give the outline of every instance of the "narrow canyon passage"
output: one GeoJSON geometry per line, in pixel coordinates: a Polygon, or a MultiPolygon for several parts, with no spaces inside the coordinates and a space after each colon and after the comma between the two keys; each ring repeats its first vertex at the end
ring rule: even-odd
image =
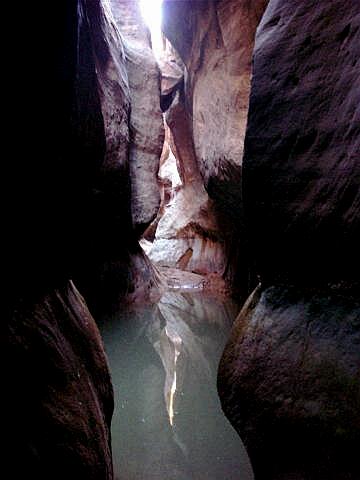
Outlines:
{"type": "Polygon", "coordinates": [[[253,480],[359,480],[360,403],[360,0],[62,0],[45,9],[41,2],[7,2],[9,22],[16,18],[14,34],[6,39],[4,123],[6,155],[2,164],[2,260],[3,294],[1,325],[3,438],[2,469],[10,480],[253,480]],[[150,33],[140,11],[146,11],[157,34],[150,33]]]}
{"type": "MultiPolygon", "coordinates": [[[[114,390],[115,409],[112,424],[112,448],[115,480],[250,480],[254,479],[249,459],[242,441],[223,413],[217,391],[217,373],[219,361],[240,306],[230,299],[224,278],[226,266],[225,240],[227,232],[220,229],[213,204],[204,186],[196,160],[190,124],[191,120],[184,103],[184,84],[185,66],[177,53],[160,31],[160,13],[161,1],[150,2],[145,0],[139,4],[151,31],[153,52],[157,60],[161,79],[161,102],[165,134],[157,175],[157,182],[160,194],[160,207],[153,221],[145,229],[146,221],[138,221],[149,206],[151,193],[145,191],[150,178],[137,180],[151,160],[141,152],[130,153],[130,171],[133,167],[132,192],[135,201],[132,210],[134,224],[138,224],[139,242],[152,264],[160,285],[160,296],[155,302],[122,307],[98,321],[108,357],[114,390]]],[[[125,38],[134,43],[135,31],[140,29],[141,21],[134,13],[139,13],[133,3],[133,17],[136,27],[123,29],[125,38]]],[[[139,139],[147,139],[148,132],[140,125],[136,103],[131,115],[139,139]]],[[[144,124],[156,123],[154,112],[140,110],[144,124]]],[[[136,84],[137,75],[130,70],[130,87],[136,84]]],[[[149,90],[143,102],[149,102],[149,96],[157,93],[149,90]]],[[[156,122],[160,119],[157,111],[156,122]]]]}
{"type": "Polygon", "coordinates": [[[231,300],[221,301],[206,295],[186,289],[186,291],[167,291],[157,303],[148,306],[123,308],[115,314],[102,320],[100,327],[109,360],[115,394],[115,410],[112,422],[112,443],[115,480],[221,480],[252,480],[253,476],[249,460],[240,438],[223,414],[216,388],[217,366],[238,308],[231,300]]]}

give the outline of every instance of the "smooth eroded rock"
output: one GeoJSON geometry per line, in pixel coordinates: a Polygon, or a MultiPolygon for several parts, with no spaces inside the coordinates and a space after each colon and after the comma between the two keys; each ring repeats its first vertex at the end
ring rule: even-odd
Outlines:
{"type": "MultiPolygon", "coordinates": [[[[263,0],[248,2],[235,0],[207,1],[196,1],[188,0],[180,2],[165,0],[163,4],[163,31],[178,53],[185,65],[184,83],[182,104],[187,118],[187,128],[179,129],[179,133],[173,133],[180,159],[183,151],[187,152],[192,151],[196,166],[208,195],[214,203],[211,214],[217,218],[219,236],[224,237],[224,254],[227,260],[227,266],[224,276],[243,297],[248,294],[249,272],[250,268],[248,255],[244,253],[247,248],[247,240],[244,226],[242,200],[242,161],[250,88],[251,62],[255,31],[267,2],[263,0]]],[[[172,116],[171,107],[167,116],[172,116]]]]}
{"type": "Polygon", "coordinates": [[[359,264],[358,246],[360,237],[360,108],[360,89],[358,83],[360,71],[360,4],[355,0],[326,2],[272,0],[257,31],[254,58],[254,66],[244,163],[244,201],[254,254],[257,258],[258,270],[270,280],[276,278],[304,282],[350,281],[358,280],[359,264]]]}
{"type": "Polygon", "coordinates": [[[129,0],[112,0],[111,5],[118,26],[123,36],[126,55],[126,60],[125,64],[129,83],[129,94],[131,102],[129,159],[131,187],[131,205],[132,219],[137,234],[139,237],[156,216],[160,203],[160,195],[157,180],[159,162],[164,140],[164,128],[162,114],[160,107],[160,71],[151,48],[150,34],[142,18],[138,1],[129,0]]]}
{"type": "Polygon", "coordinates": [[[357,448],[360,438],[360,304],[357,297],[341,291],[301,291],[296,287],[274,286],[262,291],[259,287],[246,303],[236,321],[221,361],[219,370],[218,387],[223,409],[245,443],[258,479],[280,479],[294,478],[314,480],[341,480],[358,478],[360,473],[357,448]]]}
{"type": "Polygon", "coordinates": [[[68,283],[33,301],[18,301],[13,312],[6,317],[7,323],[2,329],[2,351],[6,356],[3,381],[5,388],[2,394],[5,417],[2,430],[6,441],[3,448],[3,468],[11,478],[63,479],[67,478],[109,480],[113,479],[110,439],[110,424],[113,408],[113,395],[107,362],[97,327],[82,298],[72,283],[68,283]]]}

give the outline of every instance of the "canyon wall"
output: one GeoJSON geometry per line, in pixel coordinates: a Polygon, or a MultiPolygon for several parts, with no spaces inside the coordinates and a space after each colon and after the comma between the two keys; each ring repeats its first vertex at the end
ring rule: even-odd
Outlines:
{"type": "Polygon", "coordinates": [[[70,280],[86,271],[89,261],[101,261],[105,254],[97,249],[103,244],[100,219],[107,225],[108,217],[100,215],[101,193],[108,179],[104,171],[106,141],[96,69],[96,62],[106,62],[109,57],[109,45],[103,37],[93,45],[90,29],[90,18],[98,17],[98,29],[104,28],[105,14],[99,2],[91,2],[91,10],[84,1],[54,3],[51,21],[43,22],[43,4],[24,5],[20,13],[17,5],[10,8],[25,41],[28,54],[20,61],[14,52],[18,46],[15,38],[6,63],[10,73],[6,87],[11,102],[4,105],[6,140],[11,148],[3,173],[4,195],[2,270],[5,279],[1,337],[3,382],[2,407],[4,413],[3,432],[5,443],[3,450],[3,469],[12,478],[52,478],[113,479],[110,440],[110,422],[113,405],[112,388],[103,346],[96,326],[82,298],[70,280]]]}
{"type": "Polygon", "coordinates": [[[125,64],[127,72],[131,105],[129,121],[130,138],[129,151],[129,163],[131,186],[131,207],[133,223],[137,236],[141,235],[157,215],[160,203],[160,195],[157,180],[157,174],[159,167],[159,161],[164,141],[164,128],[162,114],[160,107],[160,72],[151,48],[150,33],[143,21],[138,3],[131,0],[112,0],[111,7],[118,27],[122,35],[125,51],[125,64]]]}
{"type": "MultiPolygon", "coordinates": [[[[1,342],[3,377],[2,407],[5,415],[3,427],[5,442],[3,469],[14,478],[62,479],[67,478],[109,480],[113,478],[110,438],[110,423],[113,406],[113,395],[108,367],[99,333],[85,302],[89,303],[92,314],[107,304],[147,296],[157,280],[151,265],[137,243],[137,233],[133,225],[150,222],[155,210],[137,216],[131,208],[132,188],[129,161],[131,155],[132,129],[136,123],[130,111],[133,94],[129,80],[124,43],[107,1],[69,0],[45,7],[41,2],[21,7],[9,6],[9,18],[16,18],[21,37],[14,37],[4,56],[9,74],[5,79],[8,102],[4,102],[5,132],[8,156],[3,169],[3,233],[2,268],[4,283],[3,319],[1,325],[1,342]],[[23,50],[25,38],[27,53],[21,58],[15,53],[23,50]],[[50,14],[44,22],[44,11],[50,14]]],[[[159,120],[153,150],[159,149],[163,127],[159,120]]],[[[145,162],[154,172],[155,156],[145,162]]],[[[157,103],[161,99],[157,86],[157,103]]]]}
{"type": "MultiPolygon", "coordinates": [[[[251,60],[255,30],[267,2],[263,0],[253,2],[222,0],[218,2],[206,1],[199,2],[188,0],[184,2],[165,0],[163,4],[163,31],[185,64],[183,94],[179,96],[181,102],[182,118],[186,125],[183,129],[191,139],[190,149],[178,133],[174,138],[177,150],[190,150],[210,202],[203,210],[216,219],[215,238],[222,252],[222,267],[220,272],[242,296],[248,291],[250,266],[245,252],[247,243],[243,220],[241,181],[242,171],[243,141],[245,134],[251,71],[251,60]]],[[[171,106],[168,114],[174,118],[174,126],[179,121],[171,112],[171,106]]]]}
{"type": "Polygon", "coordinates": [[[360,315],[359,292],[360,189],[360,92],[358,81],[360,70],[360,4],[355,1],[301,1],[271,0],[256,34],[253,76],[243,166],[243,197],[252,255],[262,282],[245,305],[237,320],[220,364],[218,385],[224,411],[246,443],[258,479],[315,479],[340,480],[359,478],[360,472],[357,455],[360,427],[360,367],[359,339],[360,315]]]}
{"type": "MultiPolygon", "coordinates": [[[[117,308],[119,302],[145,300],[157,291],[160,280],[138,243],[139,236],[155,217],[159,206],[160,198],[156,177],[164,136],[164,129],[160,105],[160,73],[150,48],[148,32],[143,23],[137,3],[121,0],[111,3],[103,2],[104,16],[99,16],[95,10],[90,17],[92,41],[97,62],[96,67],[101,109],[105,131],[105,157],[96,178],[94,202],[98,235],[92,240],[94,257],[90,259],[83,275],[76,278],[81,291],[94,311],[117,308]]],[[[89,13],[94,10],[90,1],[89,13]]]]}

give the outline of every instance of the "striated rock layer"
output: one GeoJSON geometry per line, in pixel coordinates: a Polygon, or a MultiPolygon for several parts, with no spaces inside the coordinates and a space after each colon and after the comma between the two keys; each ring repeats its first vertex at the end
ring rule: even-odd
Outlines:
{"type": "Polygon", "coordinates": [[[248,126],[246,135],[243,179],[245,216],[249,226],[253,253],[263,283],[245,306],[237,319],[220,365],[218,384],[224,410],[248,447],[257,479],[356,480],[360,475],[357,448],[360,429],[360,374],[359,337],[360,325],[358,244],[360,239],[359,181],[360,177],[360,91],[357,79],[360,73],[360,4],[352,0],[326,2],[271,0],[257,32],[248,126]]]}
{"type": "MultiPolygon", "coordinates": [[[[250,87],[251,60],[255,30],[267,1],[246,2],[234,0],[206,1],[201,2],[189,0],[181,2],[165,0],[163,4],[164,17],[163,26],[164,33],[177,51],[186,67],[183,107],[186,115],[187,127],[191,141],[196,166],[206,190],[212,202],[208,214],[216,216],[218,236],[222,238],[225,262],[225,267],[221,273],[244,295],[248,290],[249,267],[247,255],[243,254],[246,244],[243,222],[241,179],[242,158],[250,87]]],[[[174,138],[178,150],[184,149],[186,142],[178,135],[179,140],[174,138]]]]}
{"type": "Polygon", "coordinates": [[[160,205],[160,195],[157,180],[157,175],[164,139],[164,128],[162,114],[160,107],[160,72],[151,48],[151,43],[148,29],[143,22],[138,2],[131,0],[112,0],[111,5],[116,21],[123,38],[126,55],[124,67],[126,67],[129,86],[129,95],[131,103],[130,122],[129,166],[131,185],[131,207],[133,224],[139,237],[156,216],[160,205]]]}

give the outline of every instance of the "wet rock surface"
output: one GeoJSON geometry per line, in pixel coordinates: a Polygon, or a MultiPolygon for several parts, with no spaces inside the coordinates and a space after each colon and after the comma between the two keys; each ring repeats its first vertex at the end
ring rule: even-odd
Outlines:
{"type": "Polygon", "coordinates": [[[274,286],[261,291],[260,286],[250,298],[237,319],[220,364],[218,387],[224,410],[242,437],[247,448],[255,470],[256,478],[263,479],[294,478],[343,480],[358,478],[360,471],[357,452],[360,432],[360,304],[357,296],[349,296],[340,291],[326,292],[302,291],[295,287],[274,286]]]}

